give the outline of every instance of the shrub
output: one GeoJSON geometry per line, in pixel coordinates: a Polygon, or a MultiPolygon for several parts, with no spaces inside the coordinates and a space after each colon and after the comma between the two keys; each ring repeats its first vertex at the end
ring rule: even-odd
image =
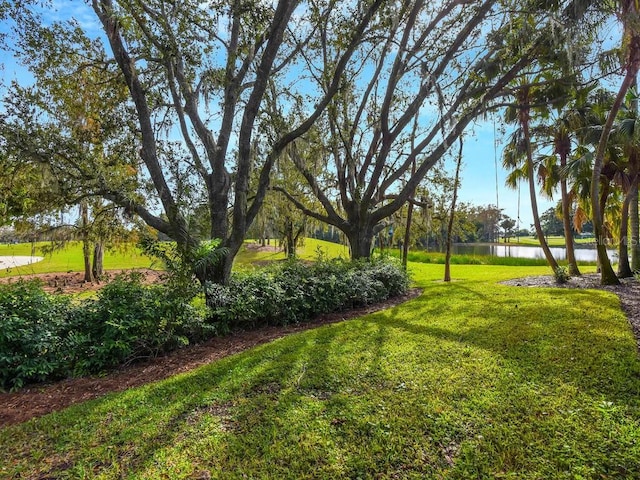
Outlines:
{"type": "Polygon", "coordinates": [[[316,315],[380,301],[405,291],[408,285],[407,275],[399,265],[388,260],[368,262],[347,262],[340,260],[323,260],[312,264],[290,261],[252,273],[235,274],[229,286],[207,285],[207,304],[198,309],[183,282],[149,286],[142,285],[142,275],[134,273],[117,277],[97,293],[97,298],[73,306],[68,297],[45,294],[39,283],[23,282],[0,286],[0,387],[4,389],[21,388],[25,383],[56,379],[71,375],[99,373],[121,364],[157,355],[194,341],[212,337],[233,328],[251,328],[259,324],[281,325],[309,320],[316,315]]]}
{"type": "Polygon", "coordinates": [[[554,275],[556,283],[560,284],[564,284],[567,283],[570,278],[571,278],[568,270],[567,267],[562,266],[558,266],[554,271],[554,275]]]}
{"type": "Polygon", "coordinates": [[[315,315],[333,311],[343,306],[347,300],[348,293],[345,288],[345,282],[349,269],[349,263],[339,260],[320,260],[312,265],[293,260],[288,262],[279,268],[275,275],[276,280],[282,285],[286,295],[285,308],[281,315],[282,320],[287,323],[304,321],[315,315]]]}
{"type": "Polygon", "coordinates": [[[211,321],[221,330],[233,328],[251,328],[258,324],[281,325],[306,321],[317,315],[372,303],[403,293],[408,287],[408,277],[399,264],[388,259],[365,262],[347,262],[339,260],[320,260],[312,264],[306,264],[296,260],[290,260],[257,272],[235,274],[229,286],[209,285],[207,293],[208,303],[212,313],[211,321]]]}
{"type": "Polygon", "coordinates": [[[371,264],[370,271],[372,276],[383,284],[386,290],[386,296],[389,297],[399,295],[407,291],[409,284],[409,278],[407,274],[402,268],[399,262],[390,258],[390,259],[383,261],[376,261],[371,264]]]}
{"type": "Polygon", "coordinates": [[[242,273],[234,275],[228,286],[209,284],[208,289],[209,305],[212,310],[213,316],[223,330],[240,326],[247,327],[253,327],[258,322],[277,323],[276,319],[279,317],[281,304],[286,300],[283,289],[274,279],[270,272],[264,270],[251,273],[242,273]]]}
{"type": "Polygon", "coordinates": [[[66,297],[56,297],[48,295],[43,291],[40,282],[19,281],[12,284],[0,285],[0,388],[5,389],[18,389],[26,383],[62,377],[67,373],[61,332],[65,331],[70,304],[66,297]]]}
{"type": "Polygon", "coordinates": [[[187,344],[191,341],[212,335],[206,332],[207,328],[203,321],[203,313],[199,312],[185,298],[163,285],[146,286],[141,283],[142,275],[131,273],[117,278],[99,291],[97,300],[87,301],[75,310],[66,341],[69,350],[75,352],[73,370],[75,374],[97,373],[114,366],[141,358],[151,357],[187,344]]]}

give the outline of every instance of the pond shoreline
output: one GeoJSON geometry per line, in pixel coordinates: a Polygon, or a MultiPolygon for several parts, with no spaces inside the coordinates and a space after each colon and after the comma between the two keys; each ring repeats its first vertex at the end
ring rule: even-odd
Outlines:
{"type": "MultiPolygon", "coordinates": [[[[523,243],[487,243],[457,243],[453,244],[452,254],[461,255],[470,255],[520,258],[539,259],[544,259],[545,257],[543,250],[539,245],[535,245],[523,243]]],[[[597,251],[594,243],[584,244],[576,244],[574,252],[578,262],[593,262],[597,261],[597,251]]],[[[566,260],[566,246],[549,246],[551,251],[556,260],[566,260]]],[[[611,259],[617,261],[617,251],[609,248],[607,250],[611,259]]]]}

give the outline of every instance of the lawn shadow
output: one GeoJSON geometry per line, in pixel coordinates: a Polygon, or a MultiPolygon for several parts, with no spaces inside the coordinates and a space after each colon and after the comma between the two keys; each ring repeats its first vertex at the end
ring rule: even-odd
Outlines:
{"type": "Polygon", "coordinates": [[[433,344],[433,340],[459,343],[461,348],[467,345],[480,348],[498,355],[500,359],[518,367],[524,378],[535,379],[541,382],[559,382],[574,385],[596,398],[605,398],[628,403],[632,392],[640,393],[640,364],[627,322],[622,325],[619,318],[590,321],[590,313],[619,304],[618,300],[601,291],[572,289],[545,289],[544,294],[554,302],[541,305],[536,301],[537,289],[527,290],[525,296],[515,297],[501,293],[501,288],[522,288],[498,286],[491,296],[477,292],[467,285],[452,283],[444,287],[456,301],[454,305],[441,300],[447,295],[439,285],[435,296],[431,295],[432,289],[427,288],[423,295],[406,304],[362,319],[388,328],[401,330],[419,338],[425,337],[425,345],[433,344]],[[625,376],[612,378],[606,373],[622,370],[629,373],[625,376]],[[484,298],[482,304],[475,304],[478,298],[484,298]],[[409,319],[406,311],[412,311],[409,319]]]}
{"type": "MultiPolygon", "coordinates": [[[[263,447],[250,443],[255,436],[245,435],[258,429],[269,431],[285,419],[300,415],[296,408],[302,402],[315,401],[329,403],[346,389],[353,379],[377,375],[381,361],[380,350],[386,342],[384,328],[373,326],[367,334],[371,337],[367,354],[358,365],[344,365],[339,361],[344,350],[350,343],[336,339],[343,335],[358,335],[362,330],[343,322],[288,336],[169,379],[83,403],[41,419],[44,425],[56,425],[51,431],[83,430],[82,444],[100,446],[89,452],[77,448],[77,439],[58,450],[61,460],[49,462],[53,469],[44,473],[56,475],[68,474],[90,465],[96,475],[124,470],[129,475],[144,474],[166,450],[178,449],[186,439],[203,435],[197,428],[215,419],[219,430],[208,433],[219,439],[216,455],[232,458],[241,456],[240,452],[255,452],[263,447]]],[[[332,409],[339,405],[349,407],[338,399],[332,409]]],[[[60,445],[60,440],[51,438],[51,442],[60,445]]]]}

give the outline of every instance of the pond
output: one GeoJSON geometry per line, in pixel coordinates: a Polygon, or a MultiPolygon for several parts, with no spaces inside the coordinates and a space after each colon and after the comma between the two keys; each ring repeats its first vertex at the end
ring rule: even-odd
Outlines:
{"type": "MultiPolygon", "coordinates": [[[[500,257],[530,258],[533,259],[545,259],[542,248],[538,246],[499,244],[485,244],[453,244],[453,254],[472,255],[488,255],[500,257]]],[[[594,262],[597,260],[597,253],[594,246],[576,246],[575,253],[577,261],[594,262]]],[[[566,247],[551,247],[550,249],[556,260],[566,260],[566,247]]],[[[617,252],[608,248],[609,258],[613,261],[617,261],[617,252]]]]}

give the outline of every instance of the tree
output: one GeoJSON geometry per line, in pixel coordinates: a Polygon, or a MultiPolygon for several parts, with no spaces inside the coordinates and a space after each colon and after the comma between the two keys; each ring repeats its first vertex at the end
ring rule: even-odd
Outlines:
{"type": "Polygon", "coordinates": [[[552,236],[563,235],[564,231],[564,227],[562,219],[559,217],[558,212],[555,208],[551,207],[544,212],[540,217],[540,221],[542,230],[545,236],[552,236]]]}
{"type": "Polygon", "coordinates": [[[546,240],[537,206],[536,179],[534,157],[534,144],[531,131],[532,111],[546,110],[552,102],[558,102],[558,98],[562,99],[563,93],[558,97],[556,92],[559,82],[547,79],[549,75],[557,65],[553,64],[549,66],[542,65],[547,71],[530,78],[523,77],[514,89],[515,104],[507,107],[506,116],[507,121],[517,123],[518,127],[513,133],[511,141],[505,150],[503,164],[515,173],[508,178],[509,185],[515,188],[517,176],[523,174],[528,183],[530,200],[535,231],[548,264],[555,271],[559,266],[550,249],[546,240]],[[524,165],[518,170],[521,160],[524,160],[524,165]]]}
{"type": "Polygon", "coordinates": [[[200,176],[210,210],[211,237],[221,239],[220,246],[228,252],[221,263],[200,273],[199,281],[227,282],[233,260],[261,206],[268,189],[272,165],[289,144],[309,130],[338,90],[341,76],[371,22],[384,2],[380,0],[359,3],[352,8],[340,9],[334,3],[312,2],[302,9],[297,1],[281,0],[275,4],[235,2],[214,4],[212,11],[204,10],[197,1],[181,2],[178,8],[159,2],[92,0],[92,6],[104,28],[113,56],[124,76],[135,106],[142,139],[141,155],[166,216],[164,220],[132,202],[131,207],[149,224],[175,239],[183,250],[194,249],[199,241],[188,232],[184,214],[169,184],[162,156],[159,128],[168,116],[182,135],[180,155],[187,158],[193,174],[200,176]],[[295,84],[283,85],[283,80],[294,68],[299,69],[301,52],[328,36],[337,36],[339,27],[343,43],[319,68],[314,67],[309,75],[319,72],[326,80],[327,88],[305,103],[310,112],[291,128],[274,138],[260,134],[259,127],[269,120],[262,109],[271,83],[278,80],[280,93],[272,102],[295,95],[295,84]],[[219,121],[208,122],[207,110],[218,104],[220,108],[219,121]],[[249,187],[254,167],[259,170],[257,185],[249,187]],[[219,24],[228,25],[228,32],[220,32],[219,24]],[[155,99],[170,98],[168,105],[155,99]]]}
{"type": "Polygon", "coordinates": [[[21,57],[37,81],[33,86],[22,86],[14,81],[8,88],[4,101],[4,111],[0,116],[0,132],[2,136],[2,148],[14,171],[22,172],[18,178],[25,178],[25,172],[40,172],[44,181],[23,185],[26,189],[12,190],[5,196],[13,202],[19,201],[21,195],[31,199],[28,208],[12,209],[13,219],[65,210],[72,206],[79,206],[78,223],[71,229],[58,225],[47,225],[48,229],[66,230],[82,240],[85,264],[85,280],[90,282],[102,275],[102,253],[106,239],[113,240],[118,228],[114,228],[113,204],[104,205],[99,196],[106,189],[122,192],[133,192],[137,186],[135,164],[128,163],[127,159],[135,156],[134,136],[127,132],[129,116],[126,104],[125,86],[99,55],[99,44],[88,39],[77,29],[71,31],[64,46],[57,45],[55,41],[64,29],[54,27],[52,36],[36,24],[29,24],[29,28],[20,39],[18,46],[21,57]],[[100,234],[98,225],[104,222],[109,211],[109,228],[102,228],[100,234]],[[94,52],[92,61],[78,52],[94,52]],[[36,55],[40,50],[47,51],[51,56],[36,55]]]}
{"type": "MultiPolygon", "coordinates": [[[[575,128],[581,124],[581,116],[578,109],[570,107],[553,119],[551,123],[547,123],[539,128],[539,133],[552,139],[552,155],[546,158],[551,160],[552,165],[556,167],[555,160],[559,160],[557,166],[558,175],[550,182],[553,176],[549,175],[544,179],[551,184],[559,184],[561,196],[561,208],[563,227],[568,264],[568,268],[570,276],[576,276],[580,274],[575,255],[575,244],[573,236],[571,202],[567,181],[567,164],[572,152],[573,137],[575,128]]],[[[579,92],[581,97],[583,92],[579,92]]]]}
{"type": "Polygon", "coordinates": [[[447,229],[447,236],[445,260],[445,265],[444,282],[451,282],[450,268],[451,252],[453,238],[452,238],[455,216],[457,198],[460,179],[460,170],[462,163],[463,142],[461,136],[458,143],[460,144],[456,166],[453,188],[453,196],[452,198],[450,212],[447,229]]]}
{"type": "Polygon", "coordinates": [[[503,217],[502,210],[493,205],[476,207],[472,216],[475,222],[478,239],[482,242],[488,242],[493,243],[499,241],[500,233],[500,222],[503,217]]]}
{"type": "MultiPolygon", "coordinates": [[[[583,232],[586,227],[592,230],[591,215],[591,185],[594,151],[599,141],[603,126],[606,121],[607,114],[613,102],[613,98],[609,92],[603,89],[597,89],[589,94],[584,104],[575,105],[569,115],[572,132],[578,142],[568,159],[566,167],[562,168],[560,172],[560,178],[567,178],[569,195],[573,208],[573,227],[578,232],[583,232]]],[[[607,166],[603,171],[602,179],[606,184],[606,188],[602,188],[598,201],[604,206],[609,195],[611,183],[617,170],[614,164],[617,149],[610,143],[607,152],[607,166]]]]}
{"type": "Polygon", "coordinates": [[[500,226],[503,231],[503,236],[507,244],[513,235],[513,230],[516,225],[516,221],[511,218],[507,216],[503,216],[503,217],[500,223],[500,226]]]}
{"type": "Polygon", "coordinates": [[[626,188],[622,212],[623,216],[620,223],[620,240],[618,276],[623,277],[632,276],[634,271],[640,269],[640,249],[638,245],[639,240],[638,197],[638,181],[640,166],[640,143],[638,137],[639,133],[637,123],[638,119],[637,96],[637,82],[634,86],[629,104],[621,106],[622,118],[617,125],[614,140],[620,143],[622,152],[625,156],[628,170],[625,184],[626,188]],[[628,255],[629,246],[631,247],[632,257],[632,265],[629,264],[628,255]],[[629,240],[628,231],[629,222],[631,226],[631,237],[629,240]]]}
{"type": "MultiPolygon", "coordinates": [[[[190,212],[194,206],[207,206],[210,229],[206,237],[221,239],[222,261],[195,273],[201,283],[212,281],[224,283],[228,280],[233,260],[261,206],[269,187],[271,167],[290,143],[311,127],[340,86],[340,77],[384,2],[376,0],[342,8],[334,2],[316,1],[304,4],[293,0],[281,0],[273,4],[261,2],[215,2],[206,8],[194,0],[172,4],[160,0],[144,1],[92,0],[91,5],[103,28],[111,52],[107,55],[97,39],[93,42],[94,49],[77,48],[89,61],[107,68],[115,64],[126,90],[140,144],[139,154],[143,169],[137,173],[140,188],[135,192],[102,188],[101,195],[137,215],[150,226],[176,241],[185,260],[193,257],[190,252],[199,248],[201,233],[190,229],[190,212]],[[313,52],[321,39],[339,34],[343,42],[322,65],[313,65],[313,71],[302,72],[300,58],[303,51],[313,52]],[[298,122],[273,137],[269,128],[270,112],[289,108],[296,103],[305,113],[298,122]],[[313,91],[298,80],[319,71],[328,82],[325,91],[313,91]],[[266,108],[267,100],[277,106],[266,108]]],[[[57,24],[39,31],[39,36],[55,38],[54,44],[69,46],[64,37],[69,25],[57,24]]],[[[42,58],[44,50],[33,50],[33,55],[42,58]]]]}
{"type": "Polygon", "coordinates": [[[427,173],[446,153],[472,120],[487,111],[493,102],[504,94],[505,88],[542,49],[537,30],[549,28],[547,17],[540,13],[527,31],[513,28],[512,16],[500,11],[498,2],[446,2],[435,4],[404,0],[390,13],[389,18],[368,46],[370,52],[358,66],[345,71],[340,95],[336,96],[317,127],[323,132],[303,141],[310,142],[321,140],[313,149],[316,157],[293,155],[292,159],[309,184],[309,190],[323,206],[321,210],[308,209],[301,203],[295,204],[308,215],[342,230],[350,241],[352,258],[369,258],[373,237],[390,225],[390,218],[403,207],[427,173]],[[497,18],[504,18],[504,23],[492,30],[490,25],[497,18]],[[409,174],[415,161],[415,173],[409,174]],[[321,171],[333,173],[323,177],[321,171]],[[414,123],[417,115],[422,122],[414,123]]]}
{"type": "Polygon", "coordinates": [[[50,173],[46,168],[21,161],[8,151],[6,139],[0,135],[0,169],[3,173],[0,177],[0,226],[9,225],[17,218],[26,218],[48,210],[55,204],[55,192],[48,188],[50,184],[50,173]]]}
{"type": "MultiPolygon", "coordinates": [[[[267,228],[272,232],[272,237],[277,237],[283,248],[285,255],[289,258],[295,258],[298,247],[311,225],[306,216],[292,205],[286,197],[273,189],[267,194],[261,215],[266,222],[267,228]]],[[[298,188],[303,182],[299,174],[286,159],[286,152],[275,165],[273,175],[272,183],[274,187],[286,188],[291,191],[295,191],[300,200],[306,202],[304,192],[298,188]]]]}
{"type": "MultiPolygon", "coordinates": [[[[625,74],[612,107],[609,112],[601,134],[595,155],[593,169],[591,187],[591,203],[593,215],[593,223],[599,262],[601,269],[601,283],[607,285],[616,285],[620,283],[611,265],[607,252],[606,244],[604,240],[603,209],[598,200],[600,188],[600,183],[606,149],[616,116],[621,106],[627,91],[634,82],[640,68],[640,6],[636,0],[620,0],[615,2],[617,16],[622,25],[623,31],[622,49],[623,53],[622,67],[625,74]]],[[[599,9],[605,7],[601,2],[582,0],[574,3],[582,5],[581,12],[586,12],[588,7],[599,9]]]]}

